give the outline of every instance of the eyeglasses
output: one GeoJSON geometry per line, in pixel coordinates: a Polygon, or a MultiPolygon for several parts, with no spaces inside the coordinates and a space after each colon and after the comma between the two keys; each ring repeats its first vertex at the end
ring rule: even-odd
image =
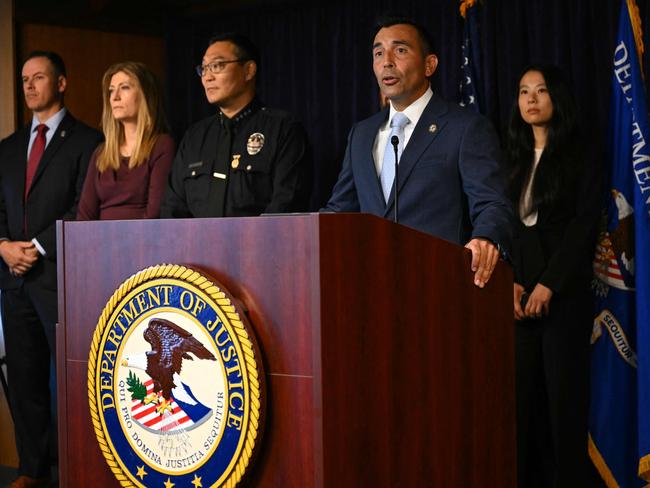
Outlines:
{"type": "Polygon", "coordinates": [[[205,65],[197,65],[195,69],[199,77],[202,77],[209,71],[214,74],[220,73],[226,68],[227,64],[248,61],[247,59],[236,59],[234,60],[226,60],[214,61],[205,65]]]}

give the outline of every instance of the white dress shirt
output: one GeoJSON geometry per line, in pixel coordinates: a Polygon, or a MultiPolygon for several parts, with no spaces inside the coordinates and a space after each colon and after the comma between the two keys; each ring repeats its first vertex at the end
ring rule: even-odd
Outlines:
{"type": "MultiPolygon", "coordinates": [[[[409,122],[404,129],[404,143],[403,148],[405,150],[412,134],[423,112],[433,95],[431,88],[429,86],[423,95],[401,112],[408,117],[409,122]]],[[[397,111],[393,106],[391,101],[388,120],[381,126],[374,141],[373,150],[373,154],[377,175],[381,174],[384,155],[385,150],[388,142],[388,138],[391,132],[390,122],[397,111]]]]}

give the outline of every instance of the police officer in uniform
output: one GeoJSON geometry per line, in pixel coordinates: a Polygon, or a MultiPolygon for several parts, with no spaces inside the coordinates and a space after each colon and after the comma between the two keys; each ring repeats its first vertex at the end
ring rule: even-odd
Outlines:
{"type": "Polygon", "coordinates": [[[259,61],[258,51],[248,38],[238,34],[224,34],[211,39],[201,64],[197,67],[208,101],[219,108],[219,113],[189,127],[180,145],[174,162],[161,212],[163,218],[243,216],[308,210],[308,204],[311,187],[311,157],[304,128],[286,112],[267,108],[255,97],[257,72],[259,61]]]}

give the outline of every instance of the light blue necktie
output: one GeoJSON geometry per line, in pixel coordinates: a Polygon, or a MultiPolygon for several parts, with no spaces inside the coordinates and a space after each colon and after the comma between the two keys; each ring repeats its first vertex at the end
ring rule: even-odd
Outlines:
{"type": "Polygon", "coordinates": [[[396,135],[399,139],[398,150],[398,161],[400,160],[404,145],[404,128],[410,121],[407,116],[400,112],[396,112],[392,119],[390,124],[391,128],[391,132],[388,139],[384,154],[380,178],[383,194],[386,202],[388,202],[395,176],[395,156],[393,146],[391,142],[392,137],[396,135]]]}

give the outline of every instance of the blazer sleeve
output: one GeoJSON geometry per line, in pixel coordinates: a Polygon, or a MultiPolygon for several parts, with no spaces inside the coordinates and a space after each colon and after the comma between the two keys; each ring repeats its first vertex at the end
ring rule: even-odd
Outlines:
{"type": "MultiPolygon", "coordinates": [[[[9,231],[7,209],[3,191],[0,191],[0,238],[9,239],[9,231]]],[[[0,140],[0,163],[4,160],[5,156],[6,144],[7,144],[6,139],[0,140]]],[[[0,188],[2,188],[2,182],[0,182],[0,188]]],[[[0,177],[1,179],[1,172],[0,177]]]]}
{"type": "Polygon", "coordinates": [[[473,229],[472,238],[486,238],[498,245],[507,253],[511,252],[512,231],[514,220],[512,207],[505,193],[505,178],[497,136],[487,119],[476,116],[466,126],[460,146],[459,167],[463,189],[468,201],[468,209],[473,229]]]}
{"type": "Polygon", "coordinates": [[[593,256],[597,225],[600,216],[602,189],[602,172],[600,166],[588,168],[585,163],[575,186],[575,213],[566,225],[564,235],[552,254],[544,271],[538,282],[556,292],[566,292],[573,282],[575,275],[584,263],[591,260],[593,256]]]}

